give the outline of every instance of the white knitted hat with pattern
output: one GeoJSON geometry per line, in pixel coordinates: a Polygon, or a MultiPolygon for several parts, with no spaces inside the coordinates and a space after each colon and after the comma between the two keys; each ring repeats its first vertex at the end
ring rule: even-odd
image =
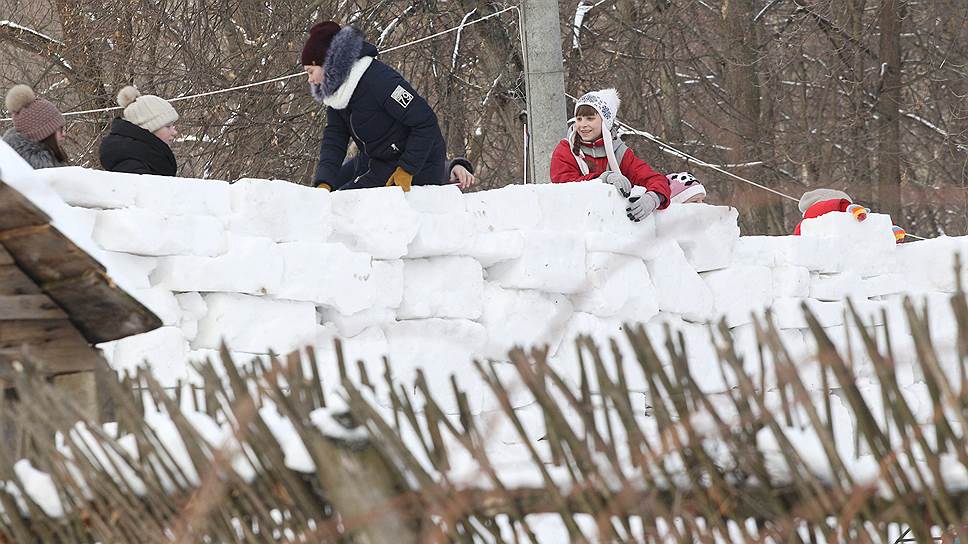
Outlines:
{"type": "Polygon", "coordinates": [[[122,118],[150,132],[154,132],[162,127],[175,123],[179,118],[178,113],[168,101],[153,95],[142,95],[135,86],[127,86],[120,91],[117,98],[119,104],[124,110],[122,118]]]}
{"type": "MultiPolygon", "coordinates": [[[[597,111],[602,119],[602,136],[610,170],[614,172],[620,172],[619,163],[615,156],[613,140],[614,136],[613,129],[616,119],[617,112],[620,105],[620,98],[615,88],[609,88],[587,93],[576,102],[575,111],[576,116],[579,107],[585,105],[592,107],[597,111]]],[[[576,160],[584,174],[588,174],[586,165],[583,160],[576,156],[576,160]]],[[[569,141],[573,146],[576,136],[573,130],[569,137],[569,141]]]]}

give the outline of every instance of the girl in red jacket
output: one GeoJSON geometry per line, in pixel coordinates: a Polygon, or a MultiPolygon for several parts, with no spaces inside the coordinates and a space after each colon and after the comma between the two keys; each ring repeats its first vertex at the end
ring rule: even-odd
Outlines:
{"type": "Polygon", "coordinates": [[[647,191],[643,196],[630,198],[626,209],[629,220],[640,221],[656,210],[666,208],[670,201],[670,184],[665,176],[654,171],[648,164],[641,160],[618,138],[615,119],[620,102],[616,89],[605,89],[585,94],[577,101],[575,111],[575,126],[569,131],[568,138],[561,141],[554,150],[551,163],[551,181],[559,183],[599,179],[616,187],[624,197],[629,197],[633,185],[644,187],[647,191]]]}

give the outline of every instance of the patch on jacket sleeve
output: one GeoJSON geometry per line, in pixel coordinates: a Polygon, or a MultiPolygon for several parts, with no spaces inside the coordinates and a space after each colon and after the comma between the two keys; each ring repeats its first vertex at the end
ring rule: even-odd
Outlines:
{"type": "Polygon", "coordinates": [[[391,95],[391,99],[392,98],[401,105],[401,107],[405,108],[409,106],[413,99],[413,94],[406,90],[402,86],[398,85],[391,95]]]}

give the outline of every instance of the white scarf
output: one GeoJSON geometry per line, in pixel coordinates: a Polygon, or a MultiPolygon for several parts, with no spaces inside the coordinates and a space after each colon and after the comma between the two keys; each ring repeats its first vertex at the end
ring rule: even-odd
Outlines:
{"type": "Polygon", "coordinates": [[[375,58],[368,56],[364,56],[355,62],[346,79],[334,93],[323,98],[323,103],[327,106],[339,110],[345,109],[349,103],[361,78],[372,62],[375,58]]]}

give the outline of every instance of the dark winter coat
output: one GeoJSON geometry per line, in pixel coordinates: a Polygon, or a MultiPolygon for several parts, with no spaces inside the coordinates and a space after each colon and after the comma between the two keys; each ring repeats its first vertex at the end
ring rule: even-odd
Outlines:
{"type": "Polygon", "coordinates": [[[21,134],[14,128],[9,128],[3,136],[3,140],[27,162],[32,168],[37,169],[66,166],[66,164],[58,160],[53,153],[46,145],[34,141],[27,138],[21,134]]]}
{"type": "Polygon", "coordinates": [[[150,174],[175,177],[177,169],[176,159],[171,149],[167,144],[152,133],[122,118],[115,118],[109,133],[102,141],[100,147],[100,160],[102,167],[108,171],[141,174],[150,174]]]}
{"type": "Polygon", "coordinates": [[[400,167],[413,175],[413,185],[447,184],[448,174],[445,170],[446,147],[436,116],[428,104],[399,73],[374,58],[379,53],[373,45],[365,42],[361,33],[351,27],[344,27],[333,39],[323,68],[324,82],[313,90],[313,95],[327,105],[327,123],[320,148],[320,158],[315,177],[316,184],[327,183],[334,189],[345,189],[384,186],[394,170],[400,167]],[[336,181],[345,158],[350,137],[370,161],[362,175],[341,186],[336,181]]]}

